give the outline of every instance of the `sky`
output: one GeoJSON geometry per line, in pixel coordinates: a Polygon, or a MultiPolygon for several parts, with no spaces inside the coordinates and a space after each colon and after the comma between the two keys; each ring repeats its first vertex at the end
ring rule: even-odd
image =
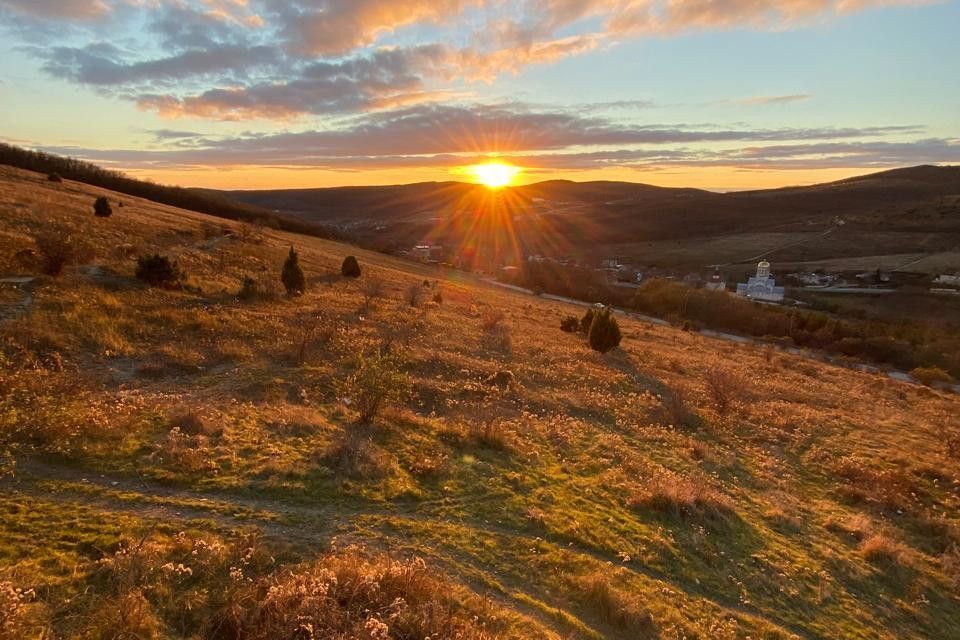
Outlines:
{"type": "Polygon", "coordinates": [[[548,179],[617,180],[727,190],[808,184],[909,165],[960,163],[960,0],[80,0],[0,0],[0,141],[76,157],[164,183],[234,189],[332,186],[474,179],[468,166],[495,159],[517,165],[521,184],[548,179]]]}

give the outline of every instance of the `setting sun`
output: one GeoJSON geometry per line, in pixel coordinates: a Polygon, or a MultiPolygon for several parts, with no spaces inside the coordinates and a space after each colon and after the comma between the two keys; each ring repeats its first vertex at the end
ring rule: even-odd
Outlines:
{"type": "Polygon", "coordinates": [[[473,175],[476,181],[492,189],[496,189],[504,187],[510,184],[515,176],[520,172],[520,168],[501,162],[489,162],[481,164],[473,165],[468,168],[469,173],[473,175]]]}

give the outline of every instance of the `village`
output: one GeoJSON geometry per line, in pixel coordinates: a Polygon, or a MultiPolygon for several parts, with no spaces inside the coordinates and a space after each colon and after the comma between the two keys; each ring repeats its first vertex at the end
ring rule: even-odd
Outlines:
{"type": "Polygon", "coordinates": [[[687,287],[726,292],[758,302],[804,306],[803,302],[792,297],[791,292],[812,292],[830,294],[882,295],[904,290],[934,294],[960,296],[960,270],[934,275],[904,271],[885,271],[878,268],[872,271],[774,270],[772,263],[763,258],[757,263],[732,263],[720,265],[708,265],[701,271],[673,269],[659,266],[642,265],[622,256],[588,260],[565,256],[557,257],[532,254],[507,264],[482,263],[471,253],[446,251],[443,246],[434,244],[418,244],[402,254],[415,261],[469,271],[505,284],[516,285],[530,284],[528,275],[531,270],[549,270],[561,278],[574,273],[582,276],[586,272],[592,272],[598,282],[621,289],[638,289],[647,281],[655,279],[670,281],[687,287]]]}

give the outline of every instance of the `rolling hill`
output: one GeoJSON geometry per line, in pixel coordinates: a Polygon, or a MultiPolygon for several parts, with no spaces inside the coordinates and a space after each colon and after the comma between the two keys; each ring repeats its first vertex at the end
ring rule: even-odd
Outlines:
{"type": "Polygon", "coordinates": [[[583,309],[494,287],[472,277],[285,230],[240,234],[237,223],[46,175],[0,166],[0,638],[280,639],[333,638],[767,639],[955,639],[960,628],[960,396],[806,358],[801,354],[728,342],[622,315],[620,348],[600,355],[581,336],[560,331],[560,320],[583,309]],[[143,256],[175,259],[180,280],[167,288],[148,287],[136,275],[143,256]],[[292,246],[308,280],[303,296],[279,295],[279,274],[292,246]],[[125,203],[108,218],[94,217],[92,203],[99,196],[125,203]],[[359,258],[361,278],[342,278],[339,267],[347,254],[359,258]],[[42,273],[52,257],[67,255],[59,276],[42,273]],[[357,419],[374,404],[372,420],[357,419]]]}
{"type": "MultiPolygon", "coordinates": [[[[524,254],[571,255],[592,259],[614,255],[642,264],[689,268],[749,260],[765,251],[771,260],[782,264],[842,267],[851,259],[888,270],[910,262],[913,270],[935,272],[952,265],[960,269],[960,167],[921,166],[882,172],[826,184],[759,191],[716,193],[693,189],[672,189],[632,183],[551,181],[506,189],[495,195],[482,186],[451,182],[378,187],[223,192],[226,197],[314,222],[333,225],[376,247],[402,249],[422,241],[439,243],[456,251],[480,246],[494,252],[509,240],[524,254]],[[481,220],[491,215],[511,219],[513,238],[485,231],[481,220]]],[[[500,263],[512,256],[496,255],[500,263]]]]}

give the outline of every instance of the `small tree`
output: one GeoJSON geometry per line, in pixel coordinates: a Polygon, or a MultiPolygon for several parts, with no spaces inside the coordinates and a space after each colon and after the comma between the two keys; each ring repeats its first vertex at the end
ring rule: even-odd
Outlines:
{"type": "Polygon", "coordinates": [[[292,296],[304,294],[306,283],[304,274],[299,264],[298,254],[291,245],[288,255],[282,269],[281,280],[288,294],[292,296]]]}
{"type": "Polygon", "coordinates": [[[139,258],[135,272],[136,278],[151,286],[170,288],[174,287],[180,279],[181,274],[177,268],[176,263],[165,256],[155,254],[151,256],[143,256],[139,258]]]}
{"type": "Polygon", "coordinates": [[[588,335],[588,340],[591,348],[602,353],[606,353],[619,345],[622,337],[617,321],[612,315],[610,308],[595,311],[588,335]]]}
{"type": "Polygon", "coordinates": [[[341,386],[342,393],[358,413],[358,423],[363,424],[370,424],[377,416],[385,404],[401,401],[409,391],[410,383],[408,376],[402,369],[399,358],[394,351],[386,352],[378,349],[369,355],[359,354],[356,369],[341,386]]]}
{"type": "Polygon", "coordinates": [[[108,199],[104,196],[100,196],[95,200],[94,209],[95,216],[100,217],[110,217],[112,214],[112,209],[108,199]]]}
{"type": "Polygon", "coordinates": [[[60,183],[62,182],[62,178],[58,173],[54,172],[52,172],[47,176],[48,181],[56,183],[60,183]]]}
{"type": "Polygon", "coordinates": [[[358,278],[361,274],[361,270],[356,257],[351,255],[346,257],[342,263],[341,272],[344,277],[358,278]]]}

